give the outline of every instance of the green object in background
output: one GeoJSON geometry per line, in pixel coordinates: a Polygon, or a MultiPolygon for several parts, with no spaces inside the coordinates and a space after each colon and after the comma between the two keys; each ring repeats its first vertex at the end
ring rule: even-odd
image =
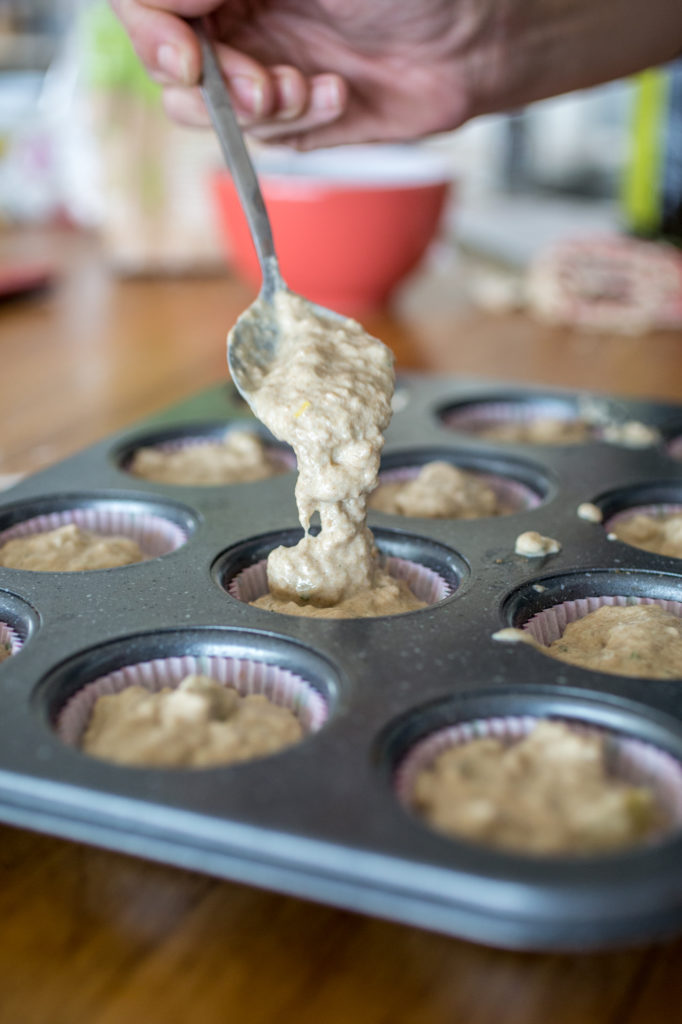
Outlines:
{"type": "Polygon", "coordinates": [[[160,103],[161,88],[151,80],[136,54],[123,27],[107,3],[98,0],[82,11],[80,27],[84,41],[83,51],[85,56],[85,76],[88,86],[94,89],[131,94],[153,104],[160,103]]]}
{"type": "Polygon", "coordinates": [[[627,228],[636,235],[651,238],[658,238],[682,244],[682,60],[662,67],[648,70],[637,76],[631,150],[625,174],[622,198],[627,228]]]}

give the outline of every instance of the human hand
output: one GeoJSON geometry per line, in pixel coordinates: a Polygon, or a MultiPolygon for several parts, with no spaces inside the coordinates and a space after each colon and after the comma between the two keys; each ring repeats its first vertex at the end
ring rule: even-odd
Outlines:
{"type": "Polygon", "coordinates": [[[306,148],[350,142],[404,140],[452,129],[474,115],[511,108],[551,95],[595,84],[675,57],[682,49],[682,5],[663,0],[462,0],[306,0],[111,0],[149,72],[163,85],[166,111],[177,121],[198,125],[210,123],[198,89],[201,61],[197,37],[182,18],[205,16],[241,122],[254,136],[306,148]]]}

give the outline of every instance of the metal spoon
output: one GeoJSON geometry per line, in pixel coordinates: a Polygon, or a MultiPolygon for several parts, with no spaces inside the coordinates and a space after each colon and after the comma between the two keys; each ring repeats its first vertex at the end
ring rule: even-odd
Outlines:
{"type": "MultiPolygon", "coordinates": [[[[258,297],[238,319],[228,336],[228,367],[239,392],[250,404],[252,394],[275,356],[281,337],[275,302],[276,294],[289,291],[281,275],[273,241],[271,226],[254,167],[232,107],[224,78],[211,43],[200,21],[192,21],[192,25],[200,43],[203,67],[201,90],[227,164],[231,172],[256,250],[262,273],[263,281],[258,297]]],[[[316,314],[341,323],[345,318],[332,311],[310,303],[316,314]]]]}

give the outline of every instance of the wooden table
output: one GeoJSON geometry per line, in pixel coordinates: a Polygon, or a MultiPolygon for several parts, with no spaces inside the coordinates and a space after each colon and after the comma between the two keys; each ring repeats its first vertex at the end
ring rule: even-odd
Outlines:
{"type": "MultiPolygon", "coordinates": [[[[594,1024],[659,1024],[682,1019],[682,943],[606,954],[564,956],[499,952],[416,930],[0,826],[0,1023],[5,1024],[266,1024],[350,1024],[594,1024]]],[[[224,340],[227,327],[252,297],[246,288],[227,278],[116,281],[101,262],[95,243],[74,234],[0,234],[0,258],[53,258],[62,275],[50,293],[0,306],[0,473],[39,467],[190,393],[225,379],[224,340]]],[[[463,308],[398,321],[386,315],[367,317],[366,326],[395,349],[399,367],[468,373],[682,400],[682,335],[669,333],[647,338],[591,338],[535,326],[521,315],[492,318],[463,308]]]]}

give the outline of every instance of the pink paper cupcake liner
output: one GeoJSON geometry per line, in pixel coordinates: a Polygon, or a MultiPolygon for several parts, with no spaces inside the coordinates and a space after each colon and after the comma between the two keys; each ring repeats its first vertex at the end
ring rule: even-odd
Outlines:
{"type": "Polygon", "coordinates": [[[576,621],[605,605],[623,607],[641,604],[657,605],[677,616],[682,618],[682,602],[654,598],[619,595],[600,595],[562,602],[537,613],[522,625],[522,629],[527,630],[539,644],[548,646],[562,635],[568,624],[576,621]]]}
{"type": "MultiPolygon", "coordinates": [[[[571,413],[563,405],[549,401],[545,402],[525,401],[482,402],[450,410],[442,418],[443,423],[451,429],[477,434],[489,426],[497,426],[504,423],[525,424],[540,419],[554,419],[569,423],[578,422],[583,418],[577,413],[571,413]]],[[[571,445],[577,442],[566,442],[571,445]]]]}
{"type": "MultiPolygon", "coordinates": [[[[541,497],[528,486],[513,479],[483,472],[465,467],[457,467],[473,473],[480,481],[490,487],[494,492],[500,504],[508,510],[504,515],[512,512],[532,510],[541,504],[541,497]]],[[[409,466],[383,471],[379,475],[379,485],[383,484],[405,482],[416,478],[423,467],[424,466],[409,466]]]]}
{"type": "MultiPolygon", "coordinates": [[[[389,556],[385,562],[386,571],[395,578],[405,581],[415,597],[428,604],[434,604],[448,597],[454,592],[454,588],[437,572],[412,561],[389,556]]],[[[227,591],[233,598],[248,604],[269,592],[267,577],[267,560],[264,559],[238,573],[228,582],[227,591]]]]}
{"type": "MultiPolygon", "coordinates": [[[[652,790],[664,820],[660,828],[649,837],[650,841],[682,825],[682,764],[672,755],[649,743],[574,719],[556,719],[552,717],[553,721],[560,720],[583,735],[598,735],[605,739],[606,761],[609,773],[620,780],[635,785],[646,786],[652,790]]],[[[528,735],[541,716],[522,715],[494,717],[463,722],[437,730],[416,743],[407,753],[398,765],[394,774],[394,788],[399,799],[407,808],[412,809],[415,782],[420,772],[431,765],[444,750],[483,738],[492,737],[511,744],[528,735]]]]}
{"type": "Polygon", "coordinates": [[[682,514],[682,504],[678,503],[658,503],[633,506],[615,513],[606,520],[603,524],[608,533],[615,524],[624,522],[639,514],[646,515],[656,519],[666,516],[682,514]]]}
{"type": "Polygon", "coordinates": [[[0,545],[12,539],[44,533],[70,524],[105,536],[122,535],[137,542],[146,557],[153,558],[168,554],[183,545],[187,539],[187,532],[176,524],[153,514],[141,512],[134,513],[113,504],[106,506],[84,507],[42,514],[23,521],[0,533],[0,545]]]}
{"type": "Polygon", "coordinates": [[[0,620],[0,649],[9,644],[11,656],[15,654],[22,648],[23,641],[19,634],[6,622],[0,620]]]}
{"type": "Polygon", "coordinates": [[[682,435],[679,435],[671,440],[668,445],[667,448],[669,455],[673,458],[682,460],[682,435]]]}
{"type": "MultiPolygon", "coordinates": [[[[136,451],[143,447],[162,453],[170,453],[207,443],[220,441],[221,437],[214,434],[181,437],[149,445],[140,445],[136,451]]],[[[282,467],[283,471],[294,471],[297,466],[296,458],[294,452],[287,448],[265,441],[264,444],[271,458],[282,467]]],[[[135,453],[134,451],[126,461],[124,467],[129,472],[130,466],[135,453]]]]}
{"type": "Polygon", "coordinates": [[[316,732],[325,724],[328,713],[327,702],[317,689],[298,674],[276,665],[249,659],[220,656],[192,656],[188,655],[153,660],[126,666],[86,684],[69,699],[58,714],[55,724],[55,730],[62,741],[71,746],[78,746],[89,721],[95,703],[100,696],[118,693],[131,686],[141,686],[154,693],[166,687],[175,688],[187,675],[198,674],[205,675],[222,684],[234,687],[240,695],[263,694],[275,703],[292,711],[298,718],[307,734],[316,732]]]}

